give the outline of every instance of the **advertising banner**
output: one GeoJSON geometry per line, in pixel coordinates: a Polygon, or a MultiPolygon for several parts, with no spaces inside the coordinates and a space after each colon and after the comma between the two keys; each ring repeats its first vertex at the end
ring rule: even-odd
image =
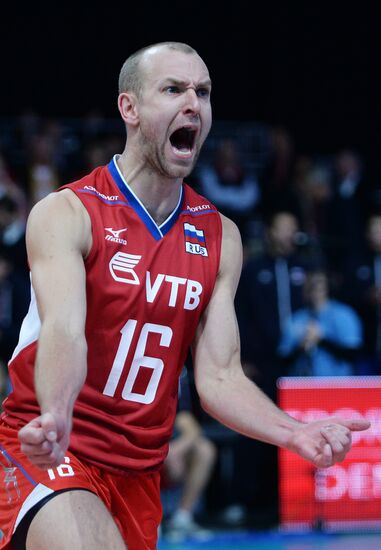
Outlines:
{"type": "Polygon", "coordinates": [[[283,449],[279,451],[279,465],[280,485],[279,494],[281,525],[285,529],[341,529],[361,527],[381,528],[381,377],[290,377],[278,379],[278,401],[281,408],[294,418],[306,422],[330,416],[339,416],[347,418],[367,418],[371,423],[371,427],[366,431],[353,433],[353,447],[343,462],[326,469],[318,469],[308,462],[293,453],[283,449]]]}

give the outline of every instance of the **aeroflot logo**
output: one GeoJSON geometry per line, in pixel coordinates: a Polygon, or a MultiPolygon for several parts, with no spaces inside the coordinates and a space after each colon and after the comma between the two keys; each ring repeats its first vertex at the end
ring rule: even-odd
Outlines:
{"type": "Polygon", "coordinates": [[[136,266],[141,259],[142,255],[137,255],[129,254],[122,252],[117,252],[111,259],[109,263],[109,269],[112,276],[115,281],[124,283],[129,284],[136,285],[141,284],[138,277],[134,270],[136,266]]]}
{"type": "Polygon", "coordinates": [[[86,185],[85,187],[84,185],[84,189],[92,192],[102,198],[108,201],[116,201],[120,198],[119,197],[118,195],[106,195],[100,192],[95,188],[91,186],[86,185]]]}
{"type": "Polygon", "coordinates": [[[120,237],[121,232],[126,232],[127,228],[116,230],[110,227],[104,229],[109,233],[105,236],[105,240],[111,241],[117,243],[125,245],[127,245],[127,240],[120,237]]]}
{"type": "Polygon", "coordinates": [[[187,206],[187,210],[189,210],[191,212],[197,212],[205,210],[207,210],[211,209],[210,204],[202,204],[204,205],[199,205],[192,207],[188,205],[187,206]]]}

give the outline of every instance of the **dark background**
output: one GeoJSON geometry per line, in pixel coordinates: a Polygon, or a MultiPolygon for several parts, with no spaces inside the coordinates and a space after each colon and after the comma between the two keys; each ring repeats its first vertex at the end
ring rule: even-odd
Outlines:
{"type": "MultiPolygon", "coordinates": [[[[377,122],[379,94],[375,88],[380,67],[378,46],[379,18],[370,1],[350,3],[337,0],[315,2],[311,0],[256,1],[228,0],[209,2],[205,0],[157,1],[137,0],[118,2],[108,1],[100,4],[80,2],[19,2],[5,0],[0,9],[0,133],[2,119],[12,120],[30,108],[45,117],[79,118],[96,109],[109,118],[119,118],[117,107],[117,84],[120,68],[127,57],[139,48],[158,41],[171,40],[186,42],[196,48],[209,67],[213,82],[212,99],[215,119],[221,121],[251,121],[267,125],[284,126],[294,139],[296,152],[316,155],[332,155],[342,148],[353,148],[363,156],[370,186],[380,187],[377,122]]],[[[276,487],[267,488],[268,499],[272,498],[276,487]]],[[[273,485],[278,482],[271,470],[273,485]]],[[[251,485],[259,478],[252,476],[251,485]]],[[[242,481],[251,490],[246,478],[242,481]]],[[[264,485],[269,479],[263,475],[264,485]]]]}
{"type": "Polygon", "coordinates": [[[357,2],[352,5],[342,2],[244,2],[240,1],[210,2],[197,0],[177,2],[165,0],[153,2],[136,1],[120,3],[107,2],[97,6],[84,4],[35,2],[24,5],[12,4],[2,8],[0,117],[17,115],[26,108],[33,108],[43,115],[77,117],[86,114],[91,108],[98,108],[108,117],[117,117],[116,99],[118,71],[126,57],[138,48],[156,41],[175,40],[187,42],[197,49],[208,65],[213,81],[213,103],[215,120],[252,120],[267,124],[283,125],[292,133],[299,152],[330,154],[342,147],[354,147],[372,163],[376,158],[376,93],[372,101],[374,81],[379,68],[372,60],[376,47],[376,33],[377,19],[370,2],[357,2]]]}

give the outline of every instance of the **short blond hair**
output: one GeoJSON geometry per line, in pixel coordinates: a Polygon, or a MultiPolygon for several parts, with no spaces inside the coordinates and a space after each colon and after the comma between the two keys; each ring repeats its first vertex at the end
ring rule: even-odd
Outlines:
{"type": "Polygon", "coordinates": [[[142,90],[143,84],[139,65],[142,58],[147,51],[153,48],[160,47],[165,47],[169,49],[179,51],[188,54],[194,54],[198,55],[198,52],[190,46],[184,43],[171,41],[167,41],[149,45],[140,49],[129,56],[122,66],[119,77],[119,94],[125,92],[132,92],[139,96],[142,90]]]}

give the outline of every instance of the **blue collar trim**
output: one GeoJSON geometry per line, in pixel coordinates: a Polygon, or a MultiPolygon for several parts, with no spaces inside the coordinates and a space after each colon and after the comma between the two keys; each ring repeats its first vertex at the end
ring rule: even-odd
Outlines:
{"type": "Polygon", "coordinates": [[[143,204],[133,191],[125,180],[117,164],[117,155],[115,155],[108,165],[108,168],[112,177],[120,190],[126,198],[130,206],[132,207],[143,222],[155,240],[159,240],[167,234],[176,222],[181,212],[183,200],[183,187],[181,187],[179,200],[174,210],[166,220],[159,226],[155,222],[143,204]]]}

